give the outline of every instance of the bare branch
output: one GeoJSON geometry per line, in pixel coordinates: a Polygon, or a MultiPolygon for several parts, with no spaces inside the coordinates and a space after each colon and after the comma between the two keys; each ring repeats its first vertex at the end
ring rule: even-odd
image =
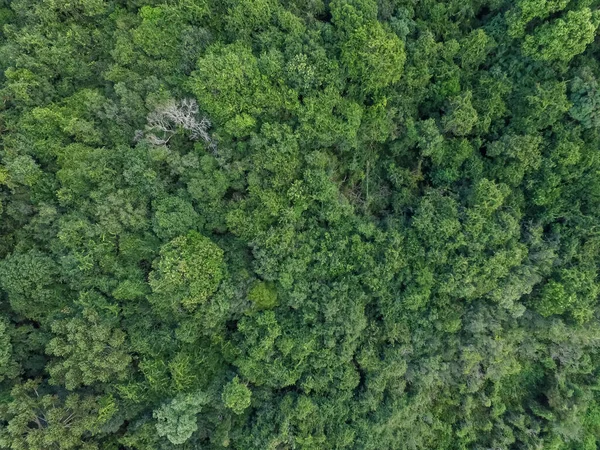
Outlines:
{"type": "MultiPolygon", "coordinates": [[[[167,144],[172,136],[181,128],[189,133],[189,138],[194,141],[202,140],[209,144],[209,148],[214,152],[216,148],[216,145],[209,135],[208,130],[211,125],[210,120],[205,117],[198,119],[199,109],[196,101],[190,98],[186,98],[178,102],[174,100],[170,100],[157,108],[156,110],[149,114],[147,118],[146,133],[145,137],[151,144],[159,146],[167,144]]],[[[136,140],[140,137],[139,133],[136,133],[136,140]]]]}

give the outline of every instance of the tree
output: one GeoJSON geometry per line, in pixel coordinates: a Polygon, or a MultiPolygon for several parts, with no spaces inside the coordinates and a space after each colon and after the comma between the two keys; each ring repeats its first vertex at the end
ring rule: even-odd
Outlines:
{"type": "Polygon", "coordinates": [[[467,70],[471,69],[478,66],[484,62],[488,54],[494,43],[483,29],[473,30],[468,36],[466,36],[461,43],[460,58],[462,67],[467,70]]]}
{"type": "Polygon", "coordinates": [[[241,383],[238,376],[237,376],[226,385],[221,396],[226,407],[230,409],[236,414],[242,414],[250,405],[252,392],[245,384],[241,383]]]}
{"type": "Polygon", "coordinates": [[[379,23],[375,22],[363,26],[352,31],[342,49],[341,59],[347,68],[350,79],[360,86],[365,93],[375,93],[390,85],[399,81],[403,72],[404,64],[406,59],[403,42],[394,34],[384,30],[379,23]]]}
{"type": "Polygon", "coordinates": [[[5,380],[14,378],[19,375],[20,369],[19,364],[14,360],[13,349],[10,332],[10,324],[5,320],[1,320],[0,325],[0,382],[5,380]]]}
{"type": "Polygon", "coordinates": [[[508,32],[513,37],[522,37],[525,33],[525,26],[531,21],[536,18],[542,19],[553,13],[556,13],[562,10],[569,4],[569,0],[520,0],[516,2],[515,7],[511,9],[506,13],[506,17],[508,25],[508,32]]]}
{"type": "MultiPolygon", "coordinates": [[[[117,328],[96,311],[89,309],[84,309],[81,317],[75,317],[56,321],[51,325],[54,336],[48,344],[46,350],[48,354],[57,357],[48,367],[52,382],[64,384],[67,389],[73,390],[82,385],[91,385],[99,382],[104,383],[124,380],[127,375],[127,371],[132,359],[127,350],[126,335],[122,329],[117,328]]],[[[86,294],[94,297],[97,302],[97,297],[92,294],[86,294]]]]}
{"type": "Polygon", "coordinates": [[[568,63],[575,56],[584,52],[586,48],[594,39],[600,20],[599,16],[588,8],[577,10],[568,11],[563,19],[557,19],[553,22],[544,24],[535,30],[533,34],[526,37],[523,44],[523,52],[530,57],[544,61],[568,63]]]}
{"type": "Polygon", "coordinates": [[[250,131],[254,129],[259,117],[279,114],[292,109],[295,104],[292,92],[278,86],[262,75],[258,60],[254,55],[250,47],[238,41],[237,43],[229,45],[216,44],[210,47],[205,55],[198,60],[197,68],[190,79],[189,88],[195,94],[201,108],[217,123],[223,127],[222,131],[229,135],[241,137],[248,136],[250,131]]]}
{"type": "Polygon", "coordinates": [[[114,405],[109,398],[102,398],[89,395],[71,394],[61,396],[51,392],[38,380],[29,380],[24,383],[15,385],[10,392],[10,400],[0,405],[0,411],[5,422],[0,428],[0,445],[6,448],[25,448],[35,450],[54,448],[65,450],[77,449],[92,450],[99,448],[93,437],[100,435],[100,428],[115,414],[114,405]]]}
{"type": "Polygon", "coordinates": [[[215,145],[208,133],[208,129],[211,125],[210,121],[206,118],[199,119],[198,116],[199,111],[197,103],[194,99],[184,99],[178,102],[172,99],[167,102],[159,106],[147,116],[146,137],[152,145],[166,145],[179,127],[188,132],[191,140],[202,140],[212,146],[215,145]]]}
{"type": "Polygon", "coordinates": [[[574,78],[571,83],[571,95],[570,100],[573,105],[570,110],[569,113],[574,119],[578,121],[586,128],[592,128],[600,125],[600,92],[597,80],[589,67],[583,67],[579,75],[574,78]]]}
{"type": "Polygon", "coordinates": [[[593,449],[597,444],[599,424],[600,322],[600,163],[598,30],[599,0],[0,0],[0,449],[296,449],[300,450],[495,449],[593,449]]]}
{"type": "Polygon", "coordinates": [[[10,303],[15,312],[33,320],[40,320],[50,316],[64,306],[68,300],[68,291],[65,286],[60,284],[60,277],[57,265],[51,257],[37,250],[32,249],[27,252],[12,254],[0,263],[0,279],[3,289],[7,292],[10,303]]]}
{"type": "Polygon", "coordinates": [[[201,235],[197,232],[191,231],[187,235],[179,236],[163,246],[160,252],[160,257],[156,259],[153,265],[154,269],[150,274],[149,281],[153,294],[150,298],[151,302],[160,310],[168,310],[177,311],[181,308],[186,311],[192,311],[198,306],[206,302],[215,293],[225,274],[223,251],[209,239],[201,235]]]}
{"type": "Polygon", "coordinates": [[[444,131],[449,132],[457,136],[464,136],[469,134],[475,126],[479,120],[477,112],[471,103],[472,95],[472,91],[468,91],[461,95],[450,99],[449,111],[443,118],[442,122],[444,129],[444,131]]]}
{"type": "Polygon", "coordinates": [[[271,309],[277,306],[277,292],[275,287],[273,283],[261,282],[257,282],[250,290],[248,294],[248,297],[253,303],[256,309],[271,309]]]}
{"type": "Polygon", "coordinates": [[[164,404],[153,412],[153,417],[157,419],[156,428],[159,436],[166,436],[170,442],[177,445],[186,442],[198,428],[198,420],[197,416],[202,410],[203,406],[207,404],[209,400],[208,396],[204,393],[200,392],[181,394],[174,398],[169,402],[164,404]]]}
{"type": "Polygon", "coordinates": [[[154,231],[157,236],[162,239],[172,239],[179,235],[183,235],[194,229],[200,228],[202,221],[192,204],[184,199],[176,196],[169,196],[156,200],[154,206],[154,231]]]}

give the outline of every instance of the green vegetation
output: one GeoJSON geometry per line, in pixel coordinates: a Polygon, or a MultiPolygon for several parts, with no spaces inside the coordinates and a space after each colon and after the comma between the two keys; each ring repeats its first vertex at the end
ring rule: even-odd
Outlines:
{"type": "Polygon", "coordinates": [[[283,450],[521,449],[600,450],[600,147],[600,0],[0,0],[0,448],[10,450],[153,450],[186,449],[283,450]]]}

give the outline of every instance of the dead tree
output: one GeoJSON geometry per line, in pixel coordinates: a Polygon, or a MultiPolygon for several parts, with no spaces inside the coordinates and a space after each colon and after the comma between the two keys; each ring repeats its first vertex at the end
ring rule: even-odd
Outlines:
{"type": "Polygon", "coordinates": [[[137,132],[136,137],[145,137],[151,144],[159,146],[166,145],[179,128],[183,129],[189,133],[189,138],[194,141],[202,140],[209,144],[212,149],[215,145],[208,132],[211,122],[205,117],[199,119],[199,109],[197,103],[194,99],[187,98],[179,101],[171,100],[161,105],[148,115],[146,129],[145,133],[137,132]]]}

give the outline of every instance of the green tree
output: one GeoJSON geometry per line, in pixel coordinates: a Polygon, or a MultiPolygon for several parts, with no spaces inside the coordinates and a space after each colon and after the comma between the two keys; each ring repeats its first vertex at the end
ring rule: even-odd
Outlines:
{"type": "Polygon", "coordinates": [[[252,392],[245,384],[241,383],[238,376],[237,376],[226,385],[221,396],[226,407],[230,409],[236,414],[242,414],[250,405],[252,392]]]}
{"type": "Polygon", "coordinates": [[[600,207],[598,104],[598,0],[176,0],[0,0],[0,447],[10,449],[302,449],[329,450],[513,448],[574,450],[596,448],[598,435],[600,207]]]}
{"type": "Polygon", "coordinates": [[[597,79],[590,68],[584,66],[581,70],[580,74],[575,77],[571,83],[571,93],[570,100],[573,105],[570,110],[569,113],[574,119],[578,121],[586,128],[592,128],[600,125],[600,92],[597,79]]]}
{"type": "Polygon", "coordinates": [[[180,235],[184,235],[191,230],[201,228],[201,219],[194,209],[192,204],[179,197],[167,197],[157,200],[154,206],[154,230],[156,235],[162,239],[172,239],[180,235]]]}
{"type": "Polygon", "coordinates": [[[46,349],[47,353],[56,357],[48,367],[52,382],[64,384],[68,390],[72,390],[82,385],[92,385],[99,382],[104,383],[125,380],[131,357],[128,352],[125,332],[104,319],[96,310],[84,309],[81,317],[76,317],[56,321],[51,325],[54,336],[48,344],[46,349]]]}
{"type": "Polygon", "coordinates": [[[40,384],[39,380],[30,380],[22,384],[15,384],[10,393],[10,400],[2,403],[0,411],[5,422],[0,428],[0,444],[6,448],[19,448],[37,450],[55,448],[63,450],[78,449],[92,450],[100,448],[93,437],[100,435],[100,429],[111,417],[114,412],[113,403],[101,398],[88,395],[72,394],[61,396],[47,391],[46,386],[40,384]]]}
{"type": "Polygon", "coordinates": [[[260,309],[271,309],[277,306],[277,292],[275,287],[273,283],[261,282],[256,282],[252,287],[248,293],[248,297],[254,304],[255,308],[260,309]]]}
{"type": "Polygon", "coordinates": [[[377,92],[386,87],[399,81],[402,75],[406,58],[403,43],[395,34],[385,31],[379,23],[373,22],[352,31],[348,39],[342,48],[341,60],[347,68],[350,79],[360,86],[362,90],[368,93],[377,92]]]}
{"type": "Polygon", "coordinates": [[[166,436],[170,442],[177,445],[186,442],[198,428],[198,419],[197,415],[202,411],[204,405],[208,403],[209,399],[205,393],[199,392],[193,393],[181,394],[174,398],[169,402],[164,404],[153,412],[153,417],[157,419],[156,428],[159,436],[166,436]]]}
{"type": "Polygon", "coordinates": [[[539,60],[552,62],[556,61],[567,63],[576,56],[584,52],[586,48],[594,39],[600,20],[598,14],[593,12],[588,8],[569,11],[565,14],[564,19],[559,18],[553,22],[544,24],[535,30],[533,34],[526,37],[523,44],[523,50],[525,54],[539,60]]]}
{"type": "Polygon", "coordinates": [[[1,345],[0,356],[0,382],[5,380],[14,378],[19,374],[20,370],[19,364],[14,360],[13,347],[11,341],[10,324],[5,320],[0,320],[0,341],[1,345]]]}
{"type": "Polygon", "coordinates": [[[193,311],[197,306],[206,302],[216,291],[225,275],[224,254],[222,250],[208,238],[193,231],[186,235],[177,237],[162,247],[160,253],[160,257],[155,260],[149,281],[153,294],[149,299],[160,309],[165,308],[176,311],[182,308],[187,311],[193,311]]]}
{"type": "Polygon", "coordinates": [[[33,320],[39,320],[50,316],[68,303],[68,291],[60,281],[60,277],[57,265],[51,257],[37,250],[31,250],[23,253],[14,253],[0,263],[0,279],[3,289],[7,292],[9,301],[15,312],[33,320]]]}
{"type": "Polygon", "coordinates": [[[561,11],[568,5],[570,0],[520,0],[515,2],[515,6],[506,13],[509,34],[513,37],[522,37],[525,33],[525,26],[535,18],[545,18],[549,15],[561,11]]]}
{"type": "Polygon", "coordinates": [[[449,111],[443,118],[442,123],[445,132],[449,132],[457,136],[464,136],[469,134],[473,129],[479,120],[477,111],[475,109],[472,105],[472,91],[466,91],[465,93],[459,96],[452,98],[449,103],[449,111]]]}

